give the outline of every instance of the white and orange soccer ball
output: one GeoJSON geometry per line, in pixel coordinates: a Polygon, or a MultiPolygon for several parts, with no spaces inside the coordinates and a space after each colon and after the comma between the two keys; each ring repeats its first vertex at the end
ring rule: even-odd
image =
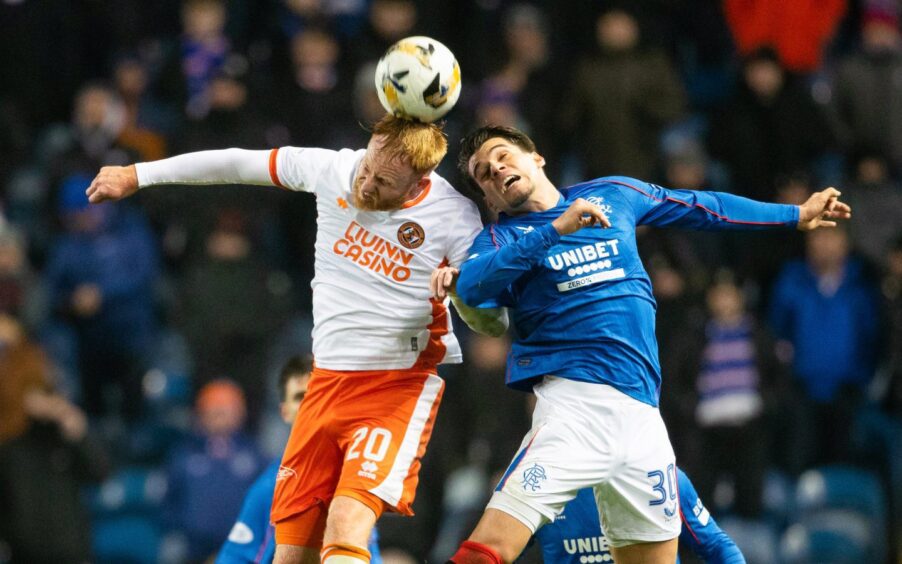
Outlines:
{"type": "Polygon", "coordinates": [[[461,90],[461,75],[459,65],[454,55],[446,46],[432,38],[421,36],[413,36],[401,40],[390,47],[378,62],[375,75],[375,82],[379,99],[386,111],[400,117],[431,123],[441,118],[457,103],[461,90]]]}

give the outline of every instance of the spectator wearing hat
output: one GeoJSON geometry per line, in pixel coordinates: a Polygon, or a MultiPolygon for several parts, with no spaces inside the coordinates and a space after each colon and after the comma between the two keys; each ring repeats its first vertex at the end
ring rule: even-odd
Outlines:
{"type": "Polygon", "coordinates": [[[244,493],[253,482],[265,463],[251,438],[243,431],[246,415],[244,392],[235,382],[225,379],[210,381],[198,391],[195,404],[195,433],[172,450],[167,466],[168,488],[164,509],[165,523],[171,532],[168,536],[182,539],[185,550],[185,562],[201,562],[214,553],[229,533],[234,517],[240,509],[244,493]]]}
{"type": "Polygon", "coordinates": [[[140,412],[142,392],[140,383],[144,370],[144,354],[153,343],[158,329],[153,288],[159,273],[158,249],[151,231],[142,215],[126,205],[116,203],[90,206],[85,192],[92,178],[77,173],[66,178],[60,189],[57,209],[63,232],[54,243],[45,269],[45,277],[52,320],[70,328],[74,333],[77,345],[83,404],[89,415],[118,414],[129,420],[135,420],[140,412]]]}

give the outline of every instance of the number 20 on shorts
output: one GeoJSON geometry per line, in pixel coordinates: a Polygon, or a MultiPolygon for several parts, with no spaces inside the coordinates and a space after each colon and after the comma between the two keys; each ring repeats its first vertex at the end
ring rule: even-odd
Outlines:
{"type": "Polygon", "coordinates": [[[387,429],[379,427],[373,428],[365,427],[361,427],[354,431],[352,444],[348,451],[345,461],[350,461],[361,457],[376,462],[382,461],[385,457],[391,443],[392,433],[387,429]]]}

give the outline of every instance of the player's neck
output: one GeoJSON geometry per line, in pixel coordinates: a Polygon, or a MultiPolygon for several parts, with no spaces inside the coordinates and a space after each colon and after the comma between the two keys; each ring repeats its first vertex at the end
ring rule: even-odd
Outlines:
{"type": "Polygon", "coordinates": [[[536,186],[533,192],[525,202],[519,206],[509,214],[515,216],[529,213],[545,211],[558,205],[560,200],[561,194],[551,182],[546,180],[536,186]]]}

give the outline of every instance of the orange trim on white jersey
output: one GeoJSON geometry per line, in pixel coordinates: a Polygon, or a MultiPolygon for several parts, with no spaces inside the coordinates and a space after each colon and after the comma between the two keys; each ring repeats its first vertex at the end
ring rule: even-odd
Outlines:
{"type": "MultiPolygon", "coordinates": [[[[449,331],[450,323],[447,306],[442,301],[429,298],[432,306],[432,321],[427,327],[429,338],[427,345],[419,355],[413,369],[433,369],[440,363],[446,354],[447,348],[442,339],[449,331]]],[[[436,268],[442,268],[451,264],[446,256],[436,268]]]]}
{"type": "Polygon", "coordinates": [[[401,206],[402,209],[407,209],[416,205],[426,198],[431,188],[431,180],[427,178],[427,183],[423,190],[413,199],[405,202],[401,206]]]}
{"type": "Polygon", "coordinates": [[[283,189],[287,189],[282,183],[279,178],[277,170],[277,157],[279,149],[275,148],[271,150],[269,158],[269,170],[270,178],[274,185],[283,189]]]}

